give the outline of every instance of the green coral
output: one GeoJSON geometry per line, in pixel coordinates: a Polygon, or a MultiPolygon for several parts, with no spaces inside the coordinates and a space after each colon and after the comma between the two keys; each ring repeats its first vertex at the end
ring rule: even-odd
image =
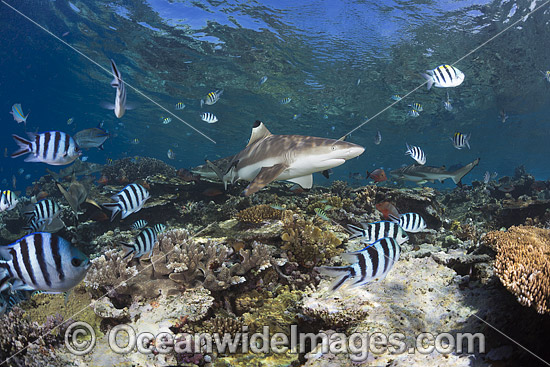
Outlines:
{"type": "Polygon", "coordinates": [[[332,231],[324,231],[320,228],[314,225],[312,221],[298,217],[288,220],[285,217],[283,231],[281,238],[284,243],[282,248],[286,251],[290,260],[295,261],[302,266],[310,268],[325,263],[330,259],[342,252],[338,247],[342,241],[336,237],[332,231]]]}

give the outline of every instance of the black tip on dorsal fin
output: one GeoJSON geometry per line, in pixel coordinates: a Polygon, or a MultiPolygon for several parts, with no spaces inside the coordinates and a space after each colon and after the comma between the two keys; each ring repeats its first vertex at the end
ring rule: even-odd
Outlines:
{"type": "Polygon", "coordinates": [[[259,140],[264,138],[270,135],[272,135],[270,132],[261,121],[257,120],[256,120],[253,126],[251,135],[249,141],[247,145],[248,146],[259,140]]]}
{"type": "Polygon", "coordinates": [[[253,128],[256,128],[262,124],[263,123],[259,120],[256,120],[254,123],[253,128]]]}

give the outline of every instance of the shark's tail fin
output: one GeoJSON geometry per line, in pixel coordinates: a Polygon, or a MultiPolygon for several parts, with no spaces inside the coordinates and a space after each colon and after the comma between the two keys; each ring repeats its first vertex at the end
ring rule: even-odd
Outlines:
{"type": "Polygon", "coordinates": [[[477,166],[480,160],[480,158],[479,158],[474,161],[459,169],[450,173],[452,175],[451,177],[453,181],[456,185],[461,186],[461,179],[467,174],[476,166],[477,166]]]}
{"type": "Polygon", "coordinates": [[[343,285],[346,281],[354,276],[355,272],[352,266],[324,266],[320,267],[315,267],[316,270],[323,275],[331,276],[336,277],[330,286],[330,291],[335,291],[343,285]]]}

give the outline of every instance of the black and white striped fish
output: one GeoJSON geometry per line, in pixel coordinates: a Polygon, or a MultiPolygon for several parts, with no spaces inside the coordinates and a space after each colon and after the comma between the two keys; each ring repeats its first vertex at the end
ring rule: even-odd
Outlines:
{"type": "Polygon", "coordinates": [[[18,199],[14,192],[10,190],[4,190],[1,192],[0,199],[0,212],[12,210],[18,203],[18,199]]]}
{"type": "Polygon", "coordinates": [[[388,221],[380,221],[372,223],[361,223],[362,228],[349,224],[348,223],[348,228],[352,234],[349,238],[350,240],[356,238],[361,238],[361,242],[366,243],[373,243],[384,237],[390,237],[396,239],[399,244],[400,245],[407,241],[409,238],[406,232],[396,223],[388,221]]]}
{"type": "Polygon", "coordinates": [[[279,103],[285,105],[283,104],[287,104],[291,102],[293,100],[289,97],[287,97],[282,99],[281,99],[279,103]]]}
{"type": "Polygon", "coordinates": [[[423,218],[419,214],[415,213],[405,213],[399,215],[399,218],[391,214],[389,216],[390,220],[394,222],[399,224],[405,231],[413,233],[420,232],[427,228],[427,226],[423,218]]]}
{"type": "Polygon", "coordinates": [[[410,155],[418,164],[423,165],[426,163],[426,157],[424,153],[420,147],[416,146],[409,146],[407,143],[407,150],[405,153],[406,155],[410,155]]]}
{"type": "Polygon", "coordinates": [[[208,93],[208,94],[204,100],[202,98],[201,101],[201,109],[205,103],[207,105],[212,105],[216,103],[220,98],[221,94],[222,95],[224,91],[223,89],[221,90],[217,90],[213,92],[208,93]]]}
{"type": "Polygon", "coordinates": [[[332,283],[330,287],[331,291],[335,291],[343,285],[348,283],[351,288],[365,285],[370,282],[383,279],[388,273],[399,258],[401,250],[399,243],[393,238],[385,237],[357,252],[343,254],[342,258],[352,264],[345,266],[324,266],[315,268],[322,274],[337,277],[332,283]]]}
{"type": "Polygon", "coordinates": [[[32,153],[23,161],[28,162],[41,162],[53,165],[65,165],[71,163],[83,153],[73,138],[64,132],[56,131],[50,131],[39,134],[28,133],[29,141],[16,135],[11,135],[19,146],[19,150],[11,154],[11,158],[16,158],[25,154],[32,153]]]}
{"type": "Polygon", "coordinates": [[[138,258],[146,254],[151,255],[155,244],[157,240],[157,233],[154,228],[146,228],[137,235],[134,240],[134,243],[130,244],[126,243],[120,243],[126,248],[126,252],[123,258],[127,258],[129,256],[133,254],[133,258],[138,258]]]}
{"type": "Polygon", "coordinates": [[[455,87],[461,85],[466,75],[454,66],[443,64],[432,70],[427,70],[425,74],[421,74],[427,81],[427,87],[429,91],[432,86],[439,87],[455,87]]]}
{"type": "Polygon", "coordinates": [[[200,115],[202,120],[209,123],[214,123],[218,121],[217,117],[213,114],[208,112],[205,112],[200,115]]]}
{"type": "Polygon", "coordinates": [[[166,225],[162,224],[156,224],[153,228],[153,229],[157,235],[163,233],[166,229],[166,225]]]}
{"type": "Polygon", "coordinates": [[[469,147],[467,148],[470,149],[469,140],[471,136],[471,134],[467,134],[465,135],[459,132],[455,132],[453,138],[450,138],[453,143],[453,146],[457,149],[461,149],[465,147],[469,147]]]}
{"type": "Polygon", "coordinates": [[[12,290],[37,290],[54,293],[65,292],[77,285],[84,277],[90,265],[89,258],[83,253],[66,240],[54,234],[42,232],[36,232],[24,237],[12,244],[0,247],[0,255],[4,260],[0,260],[0,277],[8,276],[14,280],[11,287],[12,290]]]}
{"type": "Polygon", "coordinates": [[[423,106],[419,103],[415,102],[408,106],[415,110],[419,112],[423,112],[423,106]]]}
{"type": "Polygon", "coordinates": [[[112,211],[111,221],[113,221],[117,214],[121,211],[122,215],[122,220],[131,214],[139,211],[150,196],[149,192],[142,186],[136,183],[132,183],[124,188],[117,194],[112,196],[111,199],[115,200],[115,203],[104,203],[103,206],[112,211]]]}
{"type": "Polygon", "coordinates": [[[127,108],[126,103],[127,96],[124,81],[123,83],[122,77],[116,66],[115,62],[111,58],[111,67],[114,78],[111,83],[111,87],[116,88],[115,104],[112,107],[117,118],[121,118],[124,115],[127,108]]]}
{"type": "Polygon", "coordinates": [[[48,224],[61,213],[61,209],[58,203],[50,199],[45,199],[37,202],[34,206],[32,211],[25,212],[26,217],[29,224],[32,222],[36,223],[38,226],[44,223],[48,224]]]}
{"type": "Polygon", "coordinates": [[[148,222],[142,219],[143,220],[139,220],[133,223],[131,227],[132,229],[139,230],[147,226],[148,222]]]}

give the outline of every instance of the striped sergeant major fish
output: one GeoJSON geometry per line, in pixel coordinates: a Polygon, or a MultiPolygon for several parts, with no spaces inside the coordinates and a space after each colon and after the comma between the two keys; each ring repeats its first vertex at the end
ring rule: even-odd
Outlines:
{"type": "Polygon", "coordinates": [[[214,123],[218,121],[217,117],[213,114],[209,112],[205,112],[200,115],[202,120],[208,123],[214,123]]]}
{"type": "Polygon", "coordinates": [[[455,132],[454,136],[452,138],[448,138],[452,141],[454,147],[459,150],[465,147],[469,147],[467,148],[470,149],[469,140],[471,136],[471,134],[467,134],[465,135],[459,132],[455,132]]]}
{"type": "Polygon", "coordinates": [[[351,234],[349,238],[350,239],[360,238],[362,243],[373,243],[379,240],[379,239],[387,237],[394,238],[398,243],[400,245],[409,240],[409,238],[406,232],[396,223],[389,221],[379,221],[372,223],[361,223],[362,228],[349,224],[348,223],[348,228],[351,234]]]}
{"type": "Polygon", "coordinates": [[[200,104],[201,102],[201,109],[205,103],[207,105],[212,105],[219,101],[221,95],[222,95],[224,91],[223,89],[221,90],[217,90],[213,92],[208,93],[205,99],[201,99],[200,104]]]}
{"type": "Polygon", "coordinates": [[[28,211],[24,213],[27,218],[27,222],[29,223],[33,222],[37,224],[46,223],[48,224],[61,213],[61,209],[57,202],[50,199],[43,199],[35,204],[32,211],[28,211]]]}
{"type": "Polygon", "coordinates": [[[398,217],[391,214],[389,215],[389,219],[393,222],[399,224],[400,227],[407,232],[415,233],[420,232],[427,228],[427,226],[423,218],[419,214],[415,213],[406,213],[398,215],[398,217]]]}
{"type": "Polygon", "coordinates": [[[12,111],[11,109],[10,114],[12,114],[14,119],[17,123],[19,123],[23,122],[25,125],[26,127],[26,118],[27,120],[29,114],[26,115],[26,117],[23,113],[22,109],[21,104],[14,104],[12,107],[12,111]]]}
{"type": "Polygon", "coordinates": [[[119,212],[122,212],[121,220],[131,214],[139,211],[150,196],[149,192],[141,185],[134,183],[129,185],[128,185],[117,194],[112,196],[111,199],[115,200],[115,203],[104,203],[103,206],[112,211],[111,220],[112,222],[119,212]]]}
{"type": "Polygon", "coordinates": [[[12,135],[20,149],[10,155],[13,159],[25,154],[32,153],[23,161],[28,162],[40,162],[52,165],[66,165],[71,163],[75,160],[83,153],[73,138],[64,132],[56,131],[50,131],[39,134],[28,133],[29,141],[16,135],[12,135]]]}
{"type": "Polygon", "coordinates": [[[144,220],[139,220],[135,222],[134,222],[131,227],[132,229],[139,230],[147,226],[148,222],[144,220]]]}
{"type": "Polygon", "coordinates": [[[420,74],[427,80],[427,87],[429,91],[433,86],[438,87],[442,87],[446,88],[459,86],[464,80],[465,74],[455,67],[450,65],[445,64],[439,66],[432,70],[428,70],[424,73],[420,74]]]}
{"type": "Polygon", "coordinates": [[[0,199],[0,212],[12,210],[18,203],[19,202],[17,197],[13,191],[9,190],[4,190],[1,192],[0,199]]]}
{"type": "Polygon", "coordinates": [[[35,290],[53,293],[59,293],[67,291],[79,284],[85,276],[90,264],[89,258],[68,241],[57,235],[44,232],[36,232],[28,235],[9,245],[0,247],[0,255],[4,260],[0,260],[0,277],[8,276],[12,281],[11,290],[35,290]]]}
{"type": "Polygon", "coordinates": [[[405,153],[406,155],[410,155],[418,164],[423,165],[426,163],[426,158],[425,154],[421,148],[417,146],[409,146],[407,142],[407,150],[405,153]]]}
{"type": "Polygon", "coordinates": [[[115,62],[111,58],[111,67],[114,78],[111,83],[111,87],[116,88],[115,104],[108,108],[113,109],[115,114],[117,118],[121,118],[125,113],[127,108],[126,105],[126,101],[127,97],[125,85],[122,79],[122,77],[116,66],[115,62]]]}
{"type": "Polygon", "coordinates": [[[420,103],[416,102],[415,102],[408,106],[410,107],[414,110],[418,111],[419,112],[423,112],[423,107],[420,103]]]}
{"type": "Polygon", "coordinates": [[[163,233],[166,229],[166,225],[162,224],[156,224],[153,228],[153,229],[157,235],[163,233]]]}
{"type": "Polygon", "coordinates": [[[133,254],[133,258],[139,258],[146,254],[151,255],[155,244],[157,241],[157,233],[154,228],[146,228],[137,235],[134,240],[134,243],[130,244],[126,243],[120,243],[126,248],[126,252],[123,258],[124,259],[133,254]]]}
{"type": "Polygon", "coordinates": [[[289,97],[284,97],[286,98],[281,99],[279,103],[283,105],[286,104],[290,103],[293,100],[289,97]]]}
{"type": "Polygon", "coordinates": [[[324,266],[314,268],[322,274],[336,277],[330,287],[330,291],[335,291],[343,285],[348,283],[351,288],[362,286],[374,281],[382,280],[389,272],[399,258],[401,250],[400,246],[396,239],[388,237],[384,237],[360,250],[356,252],[348,253],[342,255],[343,259],[351,264],[346,266],[324,266]]]}

